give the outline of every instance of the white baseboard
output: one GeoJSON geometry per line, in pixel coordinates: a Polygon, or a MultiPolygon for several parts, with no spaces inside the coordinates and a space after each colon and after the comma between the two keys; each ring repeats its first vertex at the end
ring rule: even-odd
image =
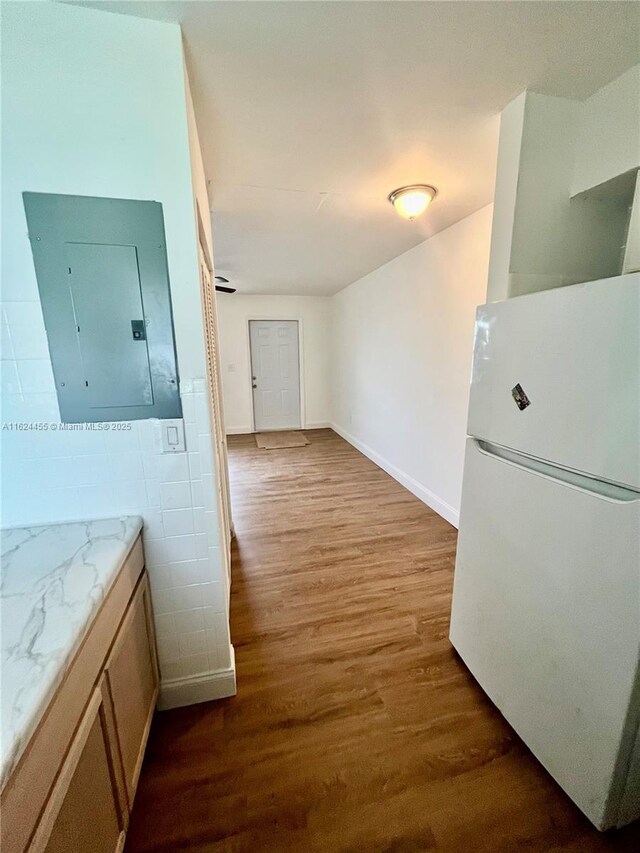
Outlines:
{"type": "MultiPolygon", "coordinates": [[[[253,434],[255,431],[253,427],[227,427],[225,431],[227,435],[253,434]]],[[[322,422],[308,422],[301,428],[311,430],[315,429],[332,428],[332,424],[327,421],[322,422]]],[[[297,429],[296,427],[291,429],[297,429]]]]}
{"type": "Polygon", "coordinates": [[[459,512],[408,474],[395,466],[384,457],[333,422],[331,427],[334,431],[386,472],[417,497],[447,521],[455,527],[459,528],[459,512]]]}
{"type": "Polygon", "coordinates": [[[160,711],[233,696],[237,693],[236,684],[235,655],[231,645],[231,666],[227,669],[161,682],[158,707],[160,711]]]}

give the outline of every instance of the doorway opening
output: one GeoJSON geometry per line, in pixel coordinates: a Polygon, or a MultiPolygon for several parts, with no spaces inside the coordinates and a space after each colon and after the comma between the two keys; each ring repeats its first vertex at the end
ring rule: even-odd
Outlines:
{"type": "Polygon", "coordinates": [[[249,331],[254,429],[258,432],[298,429],[302,428],[300,377],[300,345],[299,324],[298,320],[249,320],[249,331]]]}

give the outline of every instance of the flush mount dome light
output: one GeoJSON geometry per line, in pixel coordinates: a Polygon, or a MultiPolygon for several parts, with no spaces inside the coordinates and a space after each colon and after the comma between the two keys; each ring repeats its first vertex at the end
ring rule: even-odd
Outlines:
{"type": "Polygon", "coordinates": [[[437,190],[433,187],[429,185],[416,184],[402,187],[393,191],[388,197],[389,200],[400,215],[406,219],[413,220],[424,212],[437,194],[437,190]]]}

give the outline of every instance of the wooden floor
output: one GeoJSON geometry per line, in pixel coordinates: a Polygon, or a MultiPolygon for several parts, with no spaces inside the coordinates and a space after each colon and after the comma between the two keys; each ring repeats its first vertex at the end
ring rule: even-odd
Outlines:
{"type": "Polygon", "coordinates": [[[236,531],[231,617],[238,672],[238,697],[157,715],[133,813],[126,851],[252,852],[394,853],[494,851],[640,851],[640,826],[604,836],[597,833],[535,760],[483,694],[453,650],[447,638],[456,535],[453,528],[330,430],[308,432],[311,446],[274,451],[258,450],[251,436],[231,438],[229,445],[236,531]]]}

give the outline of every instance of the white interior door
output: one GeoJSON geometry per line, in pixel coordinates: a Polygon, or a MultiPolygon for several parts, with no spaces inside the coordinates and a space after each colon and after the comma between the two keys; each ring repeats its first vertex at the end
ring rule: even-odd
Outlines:
{"type": "Polygon", "coordinates": [[[262,431],[289,429],[301,428],[300,401],[299,340],[297,321],[259,320],[251,320],[250,325],[250,340],[255,430],[262,431]]]}

